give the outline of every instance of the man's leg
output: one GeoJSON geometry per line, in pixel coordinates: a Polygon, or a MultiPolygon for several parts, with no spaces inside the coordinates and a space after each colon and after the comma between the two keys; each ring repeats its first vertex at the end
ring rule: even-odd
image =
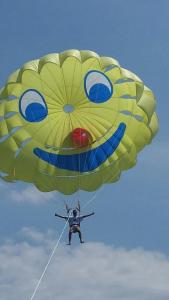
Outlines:
{"type": "Polygon", "coordinates": [[[81,231],[79,227],[78,231],[80,242],[80,243],[84,243],[84,240],[83,242],[81,231]]]}
{"type": "Polygon", "coordinates": [[[71,245],[72,232],[70,228],[69,233],[69,241],[68,245],[71,245]]]}

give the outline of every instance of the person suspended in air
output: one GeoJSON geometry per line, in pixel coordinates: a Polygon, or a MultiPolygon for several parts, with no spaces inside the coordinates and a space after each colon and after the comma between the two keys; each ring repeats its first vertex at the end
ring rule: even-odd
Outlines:
{"type": "Polygon", "coordinates": [[[80,224],[82,220],[90,216],[94,215],[94,212],[86,215],[80,215],[80,205],[78,201],[78,206],[74,209],[73,210],[71,209],[66,205],[67,214],[68,214],[67,216],[63,216],[56,213],[55,212],[55,216],[59,217],[60,218],[65,219],[69,224],[69,240],[68,245],[71,245],[72,233],[78,233],[80,241],[80,243],[84,243],[83,239],[82,238],[82,234],[80,228],[80,224]],[[72,215],[71,213],[72,210],[72,215]]]}

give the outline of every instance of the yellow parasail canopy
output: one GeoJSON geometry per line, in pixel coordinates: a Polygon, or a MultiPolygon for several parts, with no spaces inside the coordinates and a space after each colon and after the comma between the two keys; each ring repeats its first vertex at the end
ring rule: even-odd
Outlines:
{"type": "Polygon", "coordinates": [[[155,111],[155,99],[153,94],[135,74],[121,67],[115,59],[108,57],[101,56],[91,51],[70,50],[60,53],[50,54],[40,59],[28,62],[10,76],[5,85],[0,91],[0,168],[1,176],[4,180],[12,182],[18,180],[32,183],[40,190],[45,192],[57,190],[65,194],[71,194],[80,189],[88,191],[93,191],[99,188],[102,184],[116,182],[119,178],[122,170],[127,170],[135,165],[137,154],[143,147],[151,142],[158,130],[158,121],[155,111]]]}

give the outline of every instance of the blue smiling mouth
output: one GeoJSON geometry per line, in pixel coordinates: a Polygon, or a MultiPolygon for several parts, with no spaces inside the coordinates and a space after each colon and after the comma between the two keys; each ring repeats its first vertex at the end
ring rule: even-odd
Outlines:
{"type": "Polygon", "coordinates": [[[106,142],[94,149],[78,154],[74,154],[66,155],[50,153],[46,151],[39,148],[35,148],[33,151],[36,156],[50,164],[58,168],[67,170],[71,171],[75,171],[83,173],[84,172],[89,172],[97,168],[98,167],[108,159],[115,151],[119,145],[124,135],[126,128],[126,124],[124,123],[120,123],[117,130],[114,133],[106,142]]]}

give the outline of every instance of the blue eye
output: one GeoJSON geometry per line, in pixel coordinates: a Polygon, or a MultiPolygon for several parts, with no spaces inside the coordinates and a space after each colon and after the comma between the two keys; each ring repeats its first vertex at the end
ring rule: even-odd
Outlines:
{"type": "Polygon", "coordinates": [[[38,91],[31,89],[29,89],[22,94],[19,101],[19,109],[21,114],[24,118],[25,119],[30,122],[39,122],[43,120],[47,116],[48,112],[47,106],[45,102],[44,98],[38,91]]]}
{"type": "Polygon", "coordinates": [[[108,77],[103,73],[102,72],[93,70],[94,71],[90,71],[86,74],[84,82],[84,87],[86,95],[89,99],[91,101],[97,103],[101,103],[105,102],[110,99],[113,93],[113,89],[112,84],[108,77]]]}

